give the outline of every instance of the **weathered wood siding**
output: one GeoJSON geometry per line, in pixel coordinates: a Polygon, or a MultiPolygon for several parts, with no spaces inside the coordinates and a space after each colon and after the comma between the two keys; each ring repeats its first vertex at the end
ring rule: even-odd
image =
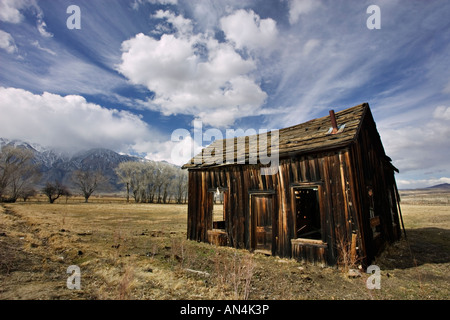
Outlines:
{"type": "Polygon", "coordinates": [[[366,262],[370,262],[386,244],[398,240],[401,236],[398,207],[398,197],[393,168],[385,154],[375,123],[369,109],[364,119],[358,137],[351,150],[351,155],[355,180],[355,188],[360,224],[360,237],[366,262]],[[373,191],[373,209],[376,216],[379,220],[380,232],[379,236],[375,238],[372,229],[370,215],[370,199],[367,192],[370,187],[373,191]]]}
{"type": "Polygon", "coordinates": [[[394,169],[386,155],[369,108],[366,108],[366,112],[354,141],[347,146],[313,152],[289,155],[279,161],[278,173],[274,175],[261,175],[261,166],[247,164],[193,168],[189,170],[188,239],[207,242],[212,240],[212,232],[208,241],[208,230],[213,229],[213,192],[218,188],[224,192],[225,230],[227,240],[221,233],[221,239],[212,241],[227,244],[236,248],[255,249],[257,236],[254,229],[256,214],[251,215],[252,195],[270,195],[272,200],[260,203],[269,203],[272,210],[272,254],[331,265],[338,263],[342,249],[349,250],[352,243],[353,254],[360,258],[363,264],[369,264],[384,245],[400,238],[400,229],[398,205],[398,195],[395,183],[394,169]],[[294,188],[307,188],[317,186],[321,219],[322,239],[314,242],[291,241],[296,238],[296,218],[294,188]],[[371,228],[377,228],[378,232],[374,233],[371,228]],[[369,189],[373,195],[369,197],[369,189]]]}
{"type": "Polygon", "coordinates": [[[327,257],[318,260],[326,259],[329,264],[335,264],[338,255],[335,240],[340,237],[351,240],[351,234],[357,229],[358,223],[353,198],[349,168],[349,150],[345,150],[335,151],[300,157],[280,160],[279,169],[277,175],[267,176],[261,175],[260,167],[252,165],[229,166],[221,168],[213,168],[189,171],[189,193],[193,201],[189,201],[188,213],[188,239],[200,241],[208,241],[207,232],[207,226],[212,226],[212,203],[209,190],[214,190],[218,188],[224,188],[226,217],[225,227],[229,237],[229,246],[251,249],[255,246],[249,241],[252,237],[250,202],[250,195],[263,192],[273,193],[274,200],[273,225],[273,253],[283,257],[292,257],[291,239],[296,239],[295,224],[295,209],[293,195],[293,188],[304,186],[319,186],[319,196],[322,218],[322,241],[327,246],[327,250],[320,250],[320,254],[326,253],[327,257]]]}

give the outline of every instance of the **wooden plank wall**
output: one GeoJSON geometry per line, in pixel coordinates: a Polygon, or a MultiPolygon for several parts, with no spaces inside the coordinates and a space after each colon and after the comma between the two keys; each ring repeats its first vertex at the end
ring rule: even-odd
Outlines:
{"type": "Polygon", "coordinates": [[[226,222],[226,230],[229,236],[229,244],[234,247],[251,249],[250,237],[250,214],[249,193],[259,191],[273,191],[275,195],[274,230],[274,251],[278,256],[287,257],[292,257],[291,239],[296,238],[294,202],[292,188],[296,186],[320,184],[319,200],[323,217],[323,241],[328,245],[327,250],[318,250],[320,256],[326,251],[328,264],[335,264],[338,256],[336,238],[351,239],[351,234],[357,230],[357,218],[354,194],[351,190],[352,183],[350,179],[349,150],[342,150],[280,160],[278,174],[271,176],[264,176],[260,174],[260,168],[255,165],[229,166],[221,168],[213,168],[189,171],[189,193],[188,238],[193,240],[208,241],[205,226],[211,218],[208,213],[212,210],[207,202],[207,190],[218,188],[227,188],[225,192],[226,222]]]}
{"type": "Polygon", "coordinates": [[[369,264],[386,244],[397,240],[401,237],[399,218],[395,193],[395,181],[394,172],[385,155],[375,123],[369,110],[365,118],[356,142],[351,149],[351,161],[356,178],[355,181],[356,185],[358,210],[359,214],[362,248],[363,246],[365,255],[364,263],[369,264]],[[374,239],[370,224],[368,188],[370,187],[373,189],[374,207],[375,215],[379,217],[381,232],[380,236],[374,239]]]}
{"type": "Polygon", "coordinates": [[[324,253],[329,266],[339,262],[340,243],[351,244],[352,238],[356,239],[357,255],[369,264],[385,243],[397,240],[401,234],[397,206],[394,171],[387,161],[372,115],[368,109],[355,143],[346,148],[306,155],[296,156],[280,160],[278,173],[272,176],[262,176],[258,165],[233,165],[189,170],[188,239],[208,242],[207,230],[212,226],[212,190],[223,187],[225,201],[224,205],[228,243],[231,247],[252,249],[250,226],[250,193],[268,191],[274,194],[273,252],[280,257],[290,257],[297,252],[302,256],[307,252],[308,258],[322,261],[324,253]],[[319,185],[319,199],[322,216],[322,239],[326,246],[326,250],[320,246],[320,250],[292,248],[291,239],[296,239],[295,224],[295,203],[292,187],[304,185],[319,185]],[[373,189],[375,211],[380,220],[381,233],[379,238],[374,241],[370,224],[368,190],[369,185],[373,189]]]}

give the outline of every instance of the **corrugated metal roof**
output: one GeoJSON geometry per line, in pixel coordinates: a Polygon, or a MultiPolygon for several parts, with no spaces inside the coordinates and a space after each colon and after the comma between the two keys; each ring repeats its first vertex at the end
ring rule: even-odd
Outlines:
{"type": "MultiPolygon", "coordinates": [[[[278,142],[279,159],[285,157],[297,154],[345,146],[353,142],[357,135],[363,118],[366,111],[369,107],[368,103],[364,103],[335,113],[339,131],[337,134],[330,134],[331,123],[330,116],[314,119],[301,124],[296,125],[278,130],[278,139],[275,138],[272,142],[275,147],[278,142]]],[[[245,153],[237,153],[237,148],[238,138],[233,138],[215,141],[203,150],[182,167],[186,169],[235,164],[245,159],[245,163],[249,163],[249,159],[253,156],[262,154],[271,153],[270,145],[272,132],[246,137],[245,153]],[[262,134],[267,140],[268,149],[250,147],[248,142],[256,138],[259,140],[262,134]],[[233,144],[234,148],[227,149],[227,144],[233,144]]]]}

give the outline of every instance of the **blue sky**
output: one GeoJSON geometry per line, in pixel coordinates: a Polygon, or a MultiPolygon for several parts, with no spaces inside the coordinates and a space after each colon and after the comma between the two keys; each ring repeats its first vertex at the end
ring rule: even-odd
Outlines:
{"type": "Polygon", "coordinates": [[[234,129],[278,129],[326,115],[330,109],[340,110],[365,102],[369,102],[386,151],[400,171],[396,180],[400,188],[415,188],[450,182],[450,1],[402,1],[224,0],[220,1],[180,0],[88,0],[0,0],[0,137],[25,140],[47,146],[74,151],[94,147],[106,147],[122,153],[140,154],[149,158],[181,163],[184,159],[171,157],[175,142],[171,142],[171,134],[177,127],[193,131],[193,120],[202,120],[203,128],[234,129]],[[80,7],[81,29],[69,29],[66,23],[71,14],[66,11],[71,4],[80,7]],[[368,29],[366,22],[372,16],[366,10],[371,4],[380,7],[380,29],[368,29]]]}

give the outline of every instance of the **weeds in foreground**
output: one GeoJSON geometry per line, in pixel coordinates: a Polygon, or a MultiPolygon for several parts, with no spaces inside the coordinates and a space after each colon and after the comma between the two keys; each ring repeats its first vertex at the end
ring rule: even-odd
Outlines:
{"type": "Polygon", "coordinates": [[[338,259],[337,263],[339,268],[346,274],[350,269],[357,269],[360,265],[363,257],[358,257],[356,247],[356,241],[357,235],[353,234],[350,242],[344,235],[340,234],[337,237],[336,247],[338,254],[338,259]]]}
{"type": "Polygon", "coordinates": [[[134,268],[130,266],[128,266],[125,270],[125,272],[120,281],[118,288],[118,298],[121,300],[125,300],[129,299],[131,291],[132,283],[134,279],[134,268]]]}
{"type": "Polygon", "coordinates": [[[251,284],[256,265],[251,255],[239,255],[236,251],[231,258],[225,259],[217,252],[214,259],[214,275],[215,283],[217,286],[225,291],[232,291],[233,297],[235,299],[247,300],[251,292],[251,284]]]}

